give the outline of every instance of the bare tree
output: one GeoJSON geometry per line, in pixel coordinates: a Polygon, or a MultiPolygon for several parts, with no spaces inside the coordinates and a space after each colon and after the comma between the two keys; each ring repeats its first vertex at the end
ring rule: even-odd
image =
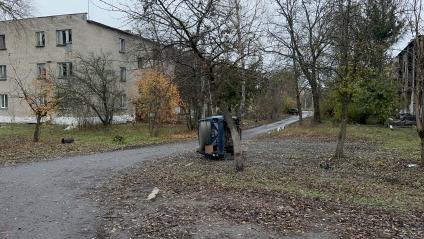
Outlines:
{"type": "Polygon", "coordinates": [[[126,99],[123,88],[124,83],[119,81],[125,80],[120,78],[113,67],[111,58],[107,54],[97,55],[92,53],[87,56],[76,56],[76,68],[71,65],[62,66],[67,68],[61,70],[67,72],[61,76],[57,81],[56,86],[58,91],[58,95],[62,98],[61,110],[65,113],[79,111],[86,109],[93,114],[84,116],[88,118],[94,116],[98,118],[104,126],[112,123],[114,115],[122,111],[126,106],[126,99]]]}
{"type": "MultiPolygon", "coordinates": [[[[201,91],[203,96],[203,104],[202,116],[206,115],[207,111],[212,114],[215,113],[217,104],[214,94],[217,74],[216,68],[224,60],[231,59],[233,63],[238,63],[245,55],[232,58],[228,58],[229,52],[235,44],[236,35],[234,32],[234,28],[227,24],[231,19],[233,12],[233,6],[230,2],[222,0],[209,0],[205,1],[197,0],[151,0],[147,1],[135,0],[133,5],[116,7],[115,8],[128,14],[129,18],[139,23],[139,25],[144,27],[147,38],[150,32],[154,31],[155,39],[164,47],[172,47],[183,53],[189,52],[198,59],[200,70],[201,91]]],[[[240,136],[235,126],[232,122],[232,118],[230,110],[225,107],[218,108],[223,112],[227,122],[229,123],[235,150],[235,161],[237,170],[243,170],[243,165],[240,143],[240,136]]]]}
{"type": "MultiPolygon", "coordinates": [[[[227,51],[224,49],[229,47],[230,31],[226,23],[230,17],[230,12],[228,6],[217,4],[222,1],[207,0],[209,1],[183,0],[174,1],[168,0],[154,0],[146,1],[134,0],[132,5],[124,5],[119,7],[113,6],[124,12],[142,28],[141,32],[148,38],[159,42],[162,48],[175,48],[181,53],[191,52],[194,56],[198,58],[201,69],[202,92],[204,105],[202,115],[205,116],[208,108],[210,112],[214,113],[216,104],[210,91],[214,89],[215,80],[214,69],[218,63],[219,58],[227,51]]],[[[105,1],[102,2],[109,4],[105,1]]]]}
{"type": "Polygon", "coordinates": [[[303,75],[304,75],[310,85],[313,97],[314,111],[314,116],[313,120],[317,123],[321,122],[320,108],[321,86],[320,76],[321,62],[330,44],[331,19],[333,7],[333,1],[321,0],[314,1],[300,0],[275,0],[277,7],[277,18],[272,25],[275,27],[268,32],[274,42],[271,47],[271,51],[284,56],[294,59],[303,75]]]}
{"type": "Polygon", "coordinates": [[[31,0],[3,0],[1,1],[0,2],[0,19],[5,20],[13,20],[23,18],[29,15],[31,11],[31,0]]]}
{"type": "Polygon", "coordinates": [[[261,22],[259,16],[261,12],[259,1],[244,2],[243,5],[241,0],[230,0],[229,3],[234,13],[229,23],[231,28],[235,29],[235,37],[234,46],[237,60],[239,61],[234,63],[240,68],[241,89],[241,94],[238,114],[240,118],[244,117],[246,105],[246,70],[248,58],[255,58],[259,49],[258,42],[259,44],[261,22]]]}
{"type": "Polygon", "coordinates": [[[42,73],[42,75],[30,81],[25,80],[29,77],[25,76],[19,75],[14,65],[11,65],[14,74],[12,78],[16,85],[17,86],[16,97],[24,101],[29,107],[33,113],[36,119],[35,130],[34,129],[33,140],[35,142],[39,142],[40,138],[41,130],[41,126],[45,118],[52,115],[55,111],[61,99],[56,96],[54,85],[55,79],[51,76],[48,75],[46,71],[42,73]]]}
{"type": "Polygon", "coordinates": [[[299,72],[298,65],[295,59],[295,54],[293,50],[293,55],[292,59],[293,63],[293,77],[295,82],[296,100],[296,104],[298,112],[300,125],[303,121],[303,115],[301,99],[302,86],[301,85],[301,78],[299,72]]]}
{"type": "Polygon", "coordinates": [[[200,82],[197,80],[200,76],[196,62],[196,58],[194,58],[187,56],[180,56],[184,59],[180,59],[176,64],[175,73],[175,79],[174,81],[180,93],[182,104],[181,108],[186,117],[186,121],[188,129],[192,130],[196,128],[197,124],[197,120],[201,117],[202,106],[199,104],[199,100],[203,97],[201,94],[201,89],[200,82]]]}

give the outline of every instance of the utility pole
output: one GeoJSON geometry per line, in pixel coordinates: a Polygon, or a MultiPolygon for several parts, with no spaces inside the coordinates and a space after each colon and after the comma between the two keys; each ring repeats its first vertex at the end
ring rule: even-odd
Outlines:
{"type": "Polygon", "coordinates": [[[90,20],[90,0],[87,0],[87,19],[90,20]]]}

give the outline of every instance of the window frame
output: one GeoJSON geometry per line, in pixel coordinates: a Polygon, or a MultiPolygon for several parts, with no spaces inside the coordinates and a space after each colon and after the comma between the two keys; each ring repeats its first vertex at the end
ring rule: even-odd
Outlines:
{"type": "Polygon", "coordinates": [[[72,44],[72,29],[63,29],[61,30],[56,30],[56,46],[60,47],[65,46],[72,44]],[[62,40],[61,38],[62,42],[59,42],[59,33],[63,33],[61,34],[62,40]],[[64,32],[64,36],[63,34],[64,32]]]}
{"type": "Polygon", "coordinates": [[[61,79],[69,79],[73,74],[73,66],[72,62],[57,62],[59,70],[58,78],[61,79]],[[66,65],[67,69],[67,73],[65,76],[63,69],[64,69],[63,66],[66,65]]]}
{"type": "Polygon", "coordinates": [[[6,35],[4,34],[0,34],[0,42],[3,41],[3,48],[0,48],[0,50],[7,50],[6,43],[6,35]]]}
{"type": "Polygon", "coordinates": [[[120,82],[127,82],[127,68],[125,67],[120,67],[120,82]]]}
{"type": "Polygon", "coordinates": [[[142,57],[138,57],[137,60],[137,69],[143,69],[144,67],[144,61],[142,57]]]}
{"type": "Polygon", "coordinates": [[[161,59],[162,55],[161,50],[155,47],[155,48],[152,49],[152,54],[151,58],[155,64],[159,64],[158,63],[161,59]]]}
{"type": "Polygon", "coordinates": [[[36,64],[37,70],[37,79],[46,79],[47,77],[47,70],[46,65],[48,64],[44,63],[38,63],[36,64]],[[44,72],[41,71],[43,68],[44,72]],[[39,66],[43,66],[42,68],[39,66]]]}
{"type": "Polygon", "coordinates": [[[122,38],[119,38],[119,53],[125,53],[126,51],[126,39],[122,38]]]}
{"type": "Polygon", "coordinates": [[[41,47],[45,47],[46,45],[46,36],[44,31],[38,31],[34,34],[36,34],[36,47],[41,48],[41,47]],[[41,40],[40,38],[41,35],[41,40]]]}
{"type": "Polygon", "coordinates": [[[0,109],[8,109],[9,107],[9,102],[8,95],[6,94],[0,94],[0,109]]]}
{"type": "Polygon", "coordinates": [[[38,106],[45,106],[47,103],[45,99],[45,96],[41,95],[35,98],[35,102],[37,105],[38,106]]]}
{"type": "Polygon", "coordinates": [[[0,65],[0,71],[1,73],[1,68],[4,68],[4,78],[0,73],[0,81],[7,81],[7,66],[5,65],[0,65]]]}
{"type": "Polygon", "coordinates": [[[125,94],[121,94],[119,100],[120,100],[119,105],[120,109],[127,109],[128,107],[128,102],[127,95],[125,94]]]}

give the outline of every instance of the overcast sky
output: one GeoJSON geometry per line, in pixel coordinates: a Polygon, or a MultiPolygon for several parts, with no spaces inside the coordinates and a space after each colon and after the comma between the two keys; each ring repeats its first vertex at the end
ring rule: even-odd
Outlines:
{"type": "MultiPolygon", "coordinates": [[[[90,1],[90,19],[100,22],[107,25],[115,27],[125,29],[130,28],[124,24],[124,15],[119,13],[110,11],[104,10],[105,6],[98,1],[97,0],[32,0],[34,9],[33,14],[35,16],[44,16],[66,14],[75,13],[79,13],[88,12],[88,2],[90,1]]],[[[118,2],[115,0],[111,0],[112,1],[118,2]]]]}
{"type": "MultiPolygon", "coordinates": [[[[100,22],[104,24],[125,30],[132,28],[125,23],[125,16],[121,13],[116,12],[108,11],[106,6],[97,0],[33,0],[34,10],[33,15],[38,16],[44,16],[65,14],[76,13],[88,12],[89,8],[89,15],[90,19],[100,22]]],[[[392,55],[396,55],[399,51],[405,47],[410,40],[408,36],[404,36],[399,43],[394,46],[393,49],[392,55]]],[[[109,2],[114,3],[118,3],[120,0],[109,0],[109,2]]]]}

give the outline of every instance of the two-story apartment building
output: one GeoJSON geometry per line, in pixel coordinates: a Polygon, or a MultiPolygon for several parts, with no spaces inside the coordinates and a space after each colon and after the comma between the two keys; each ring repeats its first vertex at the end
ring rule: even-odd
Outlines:
{"type": "MultiPolygon", "coordinates": [[[[120,75],[120,83],[124,89],[125,93],[121,98],[120,104],[124,109],[122,114],[115,117],[116,121],[125,121],[134,119],[135,112],[134,105],[127,103],[136,95],[136,73],[142,66],[141,59],[148,54],[147,50],[140,51],[140,45],[148,46],[151,42],[129,32],[110,27],[87,19],[87,13],[31,18],[14,21],[0,21],[0,123],[15,122],[34,122],[34,116],[28,105],[15,95],[17,88],[13,77],[19,77],[29,84],[34,79],[46,73],[47,69],[54,69],[58,77],[67,77],[73,74],[73,70],[76,64],[75,56],[93,53],[98,54],[103,53],[109,55],[113,62],[113,66],[120,75]]],[[[52,118],[54,123],[71,123],[73,117],[57,115],[52,118]]]]}

